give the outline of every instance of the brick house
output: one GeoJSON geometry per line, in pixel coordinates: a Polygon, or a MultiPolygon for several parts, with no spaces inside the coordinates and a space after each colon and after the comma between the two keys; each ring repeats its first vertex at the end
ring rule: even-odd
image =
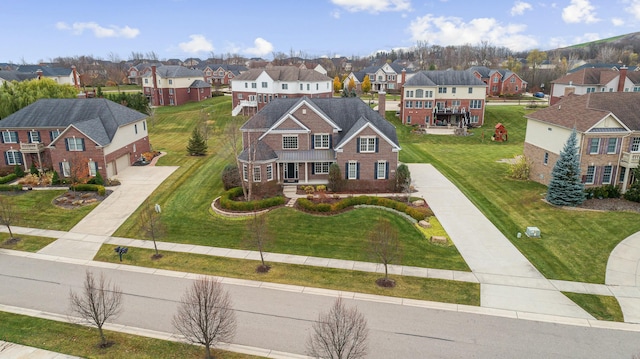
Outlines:
{"type": "Polygon", "coordinates": [[[200,63],[197,68],[201,69],[203,71],[205,83],[206,82],[213,85],[229,85],[231,80],[238,76],[242,73],[248,71],[247,67],[243,65],[229,64],[212,64],[200,63]]]}
{"type": "Polygon", "coordinates": [[[572,71],[566,75],[551,82],[550,100],[550,104],[555,104],[568,94],[582,95],[595,92],[640,92],[640,67],[627,67],[623,65],[616,65],[596,66],[592,63],[590,68],[586,65],[572,71]]]}
{"type": "Polygon", "coordinates": [[[233,106],[232,115],[235,116],[241,113],[245,115],[252,115],[259,111],[275,98],[299,98],[304,96],[315,98],[329,98],[333,96],[332,79],[314,70],[302,69],[297,66],[271,66],[263,69],[250,69],[231,81],[231,85],[233,106]]]}
{"type": "Polygon", "coordinates": [[[97,99],[42,99],[10,115],[0,122],[0,147],[4,160],[2,168],[3,172],[12,172],[16,165],[22,165],[28,171],[32,163],[42,170],[56,170],[61,178],[70,176],[72,167],[80,162],[87,167],[87,173],[93,177],[98,170],[104,178],[111,178],[140,158],[143,153],[150,150],[146,121],[147,115],[107,100],[97,99]]]}
{"type": "Polygon", "coordinates": [[[386,63],[380,66],[370,66],[358,72],[350,72],[343,82],[343,87],[347,87],[351,78],[353,78],[356,85],[356,91],[361,93],[361,84],[364,80],[364,76],[368,76],[371,84],[371,91],[374,92],[382,91],[387,92],[397,92],[401,89],[403,81],[402,77],[404,72],[405,80],[409,78],[413,75],[413,72],[405,69],[398,63],[386,63]]]}
{"type": "Polygon", "coordinates": [[[400,105],[400,117],[403,124],[425,126],[480,126],[484,123],[486,87],[487,85],[471,73],[467,71],[420,71],[414,75],[403,84],[400,105]]]}
{"type": "Polygon", "coordinates": [[[204,80],[204,76],[201,70],[187,68],[183,66],[172,65],[160,66],[151,65],[151,71],[143,76],[143,92],[152,106],[176,106],[191,102],[198,102],[211,97],[212,94],[211,85],[204,80]]]}
{"type": "Polygon", "coordinates": [[[400,149],[395,128],[379,114],[358,98],[312,98],[304,97],[295,99],[277,99],[266,105],[245,123],[241,128],[243,140],[243,152],[237,157],[243,168],[244,180],[262,184],[274,181],[281,183],[320,184],[328,182],[329,165],[336,162],[341,170],[341,176],[347,180],[347,188],[364,188],[382,190],[388,190],[398,164],[398,153],[400,149]]]}
{"type": "Polygon", "coordinates": [[[136,65],[131,65],[127,70],[127,76],[129,84],[133,84],[137,85],[142,86],[143,82],[143,77],[152,71],[152,65],[157,67],[163,65],[160,63],[141,63],[136,65]]]}
{"type": "Polygon", "coordinates": [[[472,73],[487,85],[486,90],[486,96],[516,95],[526,92],[528,83],[515,73],[505,69],[493,69],[483,66],[473,66],[466,70],[472,73]]]}
{"type": "Polygon", "coordinates": [[[531,163],[530,179],[543,184],[548,185],[553,167],[573,128],[576,128],[580,154],[580,164],[583,182],[586,187],[606,185],[606,184],[619,185],[624,193],[630,184],[631,178],[630,173],[632,169],[638,167],[640,159],[640,92],[595,92],[582,95],[570,95],[554,105],[527,115],[527,126],[524,147],[524,154],[531,163]]]}

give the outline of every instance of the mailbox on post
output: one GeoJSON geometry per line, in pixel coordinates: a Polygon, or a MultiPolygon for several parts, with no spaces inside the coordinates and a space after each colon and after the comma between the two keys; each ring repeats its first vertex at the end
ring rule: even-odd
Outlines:
{"type": "Polygon", "coordinates": [[[127,247],[123,247],[119,246],[114,249],[114,250],[119,256],[120,262],[122,262],[122,256],[128,252],[128,248],[127,247]]]}

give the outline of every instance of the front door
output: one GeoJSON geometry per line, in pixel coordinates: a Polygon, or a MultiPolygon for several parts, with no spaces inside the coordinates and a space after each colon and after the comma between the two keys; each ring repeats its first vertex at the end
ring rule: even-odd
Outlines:
{"type": "Polygon", "coordinates": [[[285,181],[289,182],[296,181],[298,178],[298,163],[286,163],[284,167],[284,177],[285,181]]]}

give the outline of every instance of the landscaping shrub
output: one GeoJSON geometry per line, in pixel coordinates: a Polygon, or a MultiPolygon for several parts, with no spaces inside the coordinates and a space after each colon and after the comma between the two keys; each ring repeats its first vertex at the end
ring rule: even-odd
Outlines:
{"type": "Polygon", "coordinates": [[[531,166],[531,162],[524,156],[520,155],[516,155],[514,158],[514,162],[510,164],[508,171],[509,177],[520,180],[525,180],[529,179],[529,175],[531,166]]]}
{"type": "Polygon", "coordinates": [[[0,191],[22,191],[22,185],[18,184],[19,185],[7,185],[4,184],[0,185],[0,191]]]}
{"type": "Polygon", "coordinates": [[[340,167],[337,163],[333,163],[329,166],[329,170],[328,187],[334,192],[340,192],[343,187],[344,180],[341,173],[340,167]]]}
{"type": "Polygon", "coordinates": [[[60,180],[59,175],[57,171],[53,171],[51,183],[54,185],[56,185],[60,184],[60,180]]]}
{"type": "Polygon", "coordinates": [[[30,187],[37,186],[40,182],[40,180],[39,176],[31,173],[29,173],[23,177],[19,180],[19,184],[26,185],[30,187]]]}
{"type": "Polygon", "coordinates": [[[18,176],[16,177],[24,177],[25,175],[25,173],[23,169],[20,165],[15,165],[14,169],[14,173],[18,176]]]}
{"type": "Polygon", "coordinates": [[[325,213],[330,212],[337,212],[347,208],[362,205],[366,205],[379,206],[392,209],[406,214],[412,218],[418,221],[422,220],[428,216],[432,216],[433,212],[428,207],[412,207],[403,202],[383,197],[367,196],[358,196],[354,197],[347,197],[331,205],[324,203],[317,203],[305,198],[301,198],[297,200],[298,205],[304,210],[315,212],[321,212],[325,213]]]}
{"type": "Polygon", "coordinates": [[[96,176],[87,181],[87,184],[104,185],[104,180],[99,171],[97,171],[96,174],[96,176]]]}
{"type": "Polygon", "coordinates": [[[396,170],[395,181],[395,192],[405,193],[408,192],[411,184],[411,176],[409,168],[406,164],[400,164],[396,170]]]}
{"type": "Polygon", "coordinates": [[[605,185],[598,187],[591,187],[585,189],[586,197],[588,199],[594,198],[598,199],[611,198],[620,198],[621,192],[619,187],[611,184],[605,185]]]}
{"type": "Polygon", "coordinates": [[[74,186],[71,186],[69,189],[73,191],[86,192],[98,192],[98,195],[104,196],[106,194],[106,190],[104,186],[100,185],[92,184],[78,184],[74,186]]]}
{"type": "Polygon", "coordinates": [[[228,210],[249,212],[250,211],[258,210],[283,205],[286,199],[282,196],[277,196],[264,199],[246,202],[247,201],[235,201],[234,199],[243,195],[242,187],[236,187],[224,192],[219,201],[221,207],[228,210]]]}
{"type": "Polygon", "coordinates": [[[221,178],[225,191],[235,187],[239,187],[242,185],[239,172],[237,165],[228,164],[224,168],[222,172],[221,178]]]}
{"type": "Polygon", "coordinates": [[[1,177],[0,178],[0,184],[4,184],[12,181],[18,178],[18,176],[14,173],[12,173],[5,176],[1,177]]]}
{"type": "Polygon", "coordinates": [[[35,167],[35,163],[32,163],[30,167],[30,173],[33,175],[38,175],[39,173],[39,172],[36,166],[35,167]]]}

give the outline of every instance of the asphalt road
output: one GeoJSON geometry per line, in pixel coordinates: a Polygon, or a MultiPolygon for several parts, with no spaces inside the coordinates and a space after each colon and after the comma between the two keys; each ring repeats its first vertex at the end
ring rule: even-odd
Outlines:
{"type": "MultiPolygon", "coordinates": [[[[346,300],[347,305],[356,305],[367,318],[370,331],[370,358],[630,358],[640,352],[640,333],[636,332],[583,327],[439,310],[360,300],[346,300]]],[[[238,328],[234,343],[294,353],[303,354],[307,334],[319,311],[327,309],[335,299],[331,297],[236,285],[225,285],[231,295],[237,314],[238,328]]],[[[69,314],[68,299],[70,290],[79,290],[84,279],[86,266],[0,254],[0,303],[8,305],[62,314],[69,314]]],[[[181,295],[192,280],[187,278],[90,267],[95,273],[102,271],[112,280],[118,283],[125,294],[123,314],[114,322],[124,325],[164,332],[173,332],[171,320],[181,295]]]]}

